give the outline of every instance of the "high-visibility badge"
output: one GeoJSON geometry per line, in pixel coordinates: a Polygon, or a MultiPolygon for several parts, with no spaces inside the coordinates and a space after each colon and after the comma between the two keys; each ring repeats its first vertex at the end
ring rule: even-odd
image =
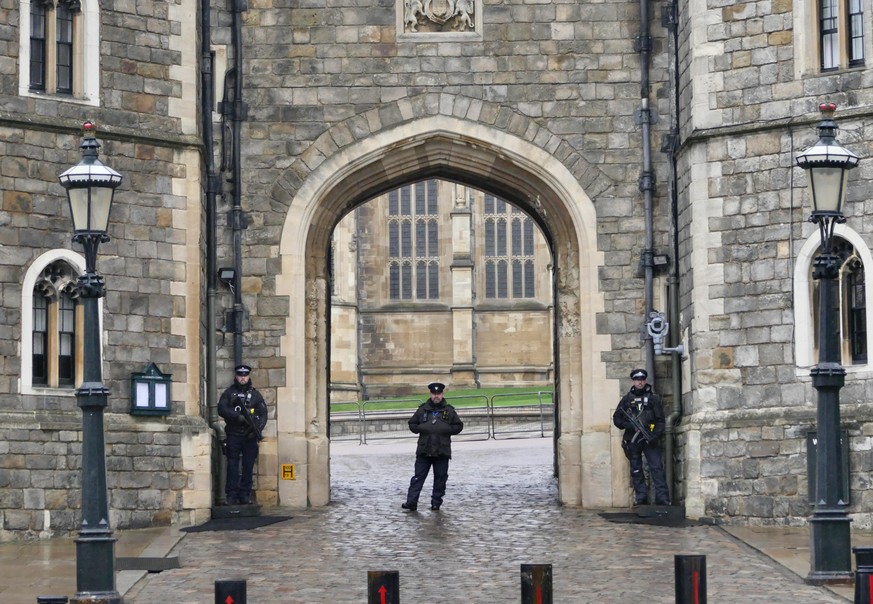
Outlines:
{"type": "Polygon", "coordinates": [[[281,464],[280,469],[281,467],[280,475],[282,480],[296,480],[295,464],[281,464]]]}

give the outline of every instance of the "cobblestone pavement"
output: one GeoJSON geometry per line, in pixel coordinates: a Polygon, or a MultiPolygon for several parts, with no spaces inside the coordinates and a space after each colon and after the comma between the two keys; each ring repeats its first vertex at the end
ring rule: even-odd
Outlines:
{"type": "MultiPolygon", "coordinates": [[[[823,588],[806,585],[802,579],[714,526],[671,528],[607,522],[594,511],[557,506],[550,439],[525,440],[456,443],[443,510],[431,513],[425,504],[414,514],[400,510],[413,466],[414,442],[364,445],[336,444],[332,445],[332,504],[324,509],[301,510],[271,509],[265,513],[294,515],[291,520],[249,531],[188,533],[177,548],[183,568],[150,575],[126,594],[126,604],[201,604],[213,601],[216,579],[246,579],[248,600],[252,604],[366,603],[367,570],[399,570],[401,602],[418,604],[507,603],[520,601],[520,564],[552,564],[555,603],[674,603],[674,554],[706,555],[708,598],[721,604],[759,602],[771,604],[842,603],[846,600],[823,588]]],[[[421,504],[429,503],[430,478],[423,489],[421,504]]]]}

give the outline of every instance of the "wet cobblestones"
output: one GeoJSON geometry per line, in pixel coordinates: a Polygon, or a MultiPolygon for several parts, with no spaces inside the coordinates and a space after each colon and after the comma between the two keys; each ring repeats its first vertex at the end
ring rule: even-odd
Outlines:
{"type": "MultiPolygon", "coordinates": [[[[414,442],[373,445],[337,444],[332,445],[332,504],[325,509],[295,510],[271,509],[264,513],[294,515],[292,520],[249,531],[188,533],[177,549],[183,568],[150,575],[126,595],[126,604],[176,603],[199,604],[213,601],[215,579],[246,579],[249,604],[366,603],[367,570],[399,570],[401,601],[406,603],[485,604],[520,602],[520,564],[552,564],[554,601],[564,603],[674,603],[674,554],[706,554],[708,598],[721,604],[759,602],[771,604],[846,603],[844,599],[823,588],[814,587],[714,526],[671,528],[607,522],[594,511],[558,507],[555,482],[552,476],[552,448],[548,438],[512,441],[456,443],[443,510],[408,513],[399,509],[412,473],[414,442]]],[[[422,501],[429,499],[430,478],[422,491],[422,501]]]]}

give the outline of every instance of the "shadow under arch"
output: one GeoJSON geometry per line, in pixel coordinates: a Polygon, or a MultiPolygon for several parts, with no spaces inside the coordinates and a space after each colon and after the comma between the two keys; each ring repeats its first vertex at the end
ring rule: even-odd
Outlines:
{"type": "Polygon", "coordinates": [[[617,392],[614,382],[607,379],[602,353],[609,350],[609,337],[597,335],[597,315],[605,309],[598,283],[598,270],[604,255],[596,250],[596,215],[591,200],[567,168],[557,158],[532,143],[493,127],[441,115],[420,118],[378,133],[329,155],[304,179],[288,207],[279,247],[280,273],[277,277],[277,294],[289,296],[288,318],[279,353],[286,359],[287,383],[277,391],[277,463],[295,463],[298,479],[278,482],[279,504],[295,507],[327,505],[330,497],[327,384],[328,335],[326,325],[328,302],[327,252],[334,226],[350,210],[375,196],[414,180],[437,177],[486,190],[521,208],[536,220],[549,242],[555,266],[555,332],[556,400],[559,428],[556,440],[560,501],[565,504],[598,507],[626,504],[627,494],[619,441],[611,428],[612,400],[617,392]]]}

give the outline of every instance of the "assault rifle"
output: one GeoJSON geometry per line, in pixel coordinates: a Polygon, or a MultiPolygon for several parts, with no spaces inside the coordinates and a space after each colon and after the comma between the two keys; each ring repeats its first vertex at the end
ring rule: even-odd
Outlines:
{"type": "Polygon", "coordinates": [[[241,406],[237,406],[236,408],[251,432],[255,435],[258,442],[260,442],[263,438],[262,432],[251,412],[248,408],[243,405],[241,406]]]}
{"type": "Polygon", "coordinates": [[[631,440],[631,444],[637,444],[637,439],[642,438],[645,442],[647,444],[651,443],[653,439],[652,435],[642,422],[638,416],[631,412],[626,408],[623,407],[622,410],[628,420],[629,420],[636,432],[631,440]]]}

